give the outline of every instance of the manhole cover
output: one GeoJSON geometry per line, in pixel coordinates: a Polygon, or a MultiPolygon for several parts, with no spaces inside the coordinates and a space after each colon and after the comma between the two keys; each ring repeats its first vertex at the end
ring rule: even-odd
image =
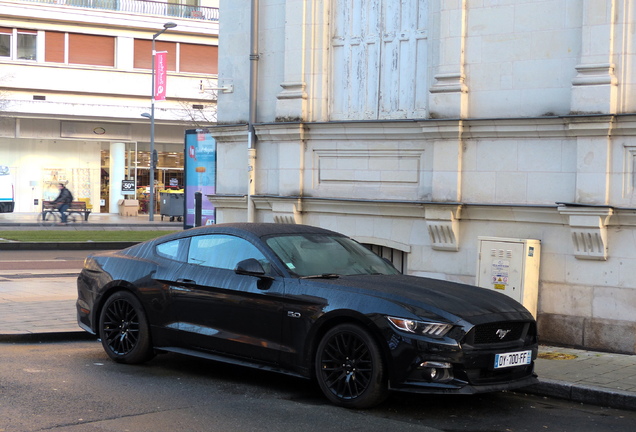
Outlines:
{"type": "Polygon", "coordinates": [[[555,352],[550,352],[546,353],[540,353],[538,354],[538,358],[542,359],[553,360],[572,360],[577,358],[578,356],[572,354],[568,354],[555,352]]]}

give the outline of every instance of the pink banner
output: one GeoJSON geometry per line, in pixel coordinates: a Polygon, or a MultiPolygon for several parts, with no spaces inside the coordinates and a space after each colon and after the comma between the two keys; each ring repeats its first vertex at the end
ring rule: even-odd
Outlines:
{"type": "Polygon", "coordinates": [[[165,100],[166,98],[167,65],[167,51],[155,52],[155,100],[165,100]]]}

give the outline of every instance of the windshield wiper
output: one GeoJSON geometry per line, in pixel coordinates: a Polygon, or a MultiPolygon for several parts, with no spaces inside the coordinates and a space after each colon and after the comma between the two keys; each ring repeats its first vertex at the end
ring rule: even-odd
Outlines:
{"type": "Polygon", "coordinates": [[[335,279],[340,277],[340,275],[332,273],[327,273],[318,275],[303,276],[299,278],[302,279],[318,279],[322,278],[327,279],[335,279]]]}

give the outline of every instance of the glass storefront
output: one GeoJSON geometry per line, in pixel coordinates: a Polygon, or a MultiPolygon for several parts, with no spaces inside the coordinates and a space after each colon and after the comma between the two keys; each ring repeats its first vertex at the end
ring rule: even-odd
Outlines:
{"type": "MultiPolygon", "coordinates": [[[[147,213],[149,193],[149,182],[150,152],[137,150],[135,143],[127,143],[125,155],[125,179],[135,181],[136,189],[135,196],[129,198],[139,200],[139,213],[147,213]]],[[[156,213],[160,213],[159,192],[166,190],[178,190],[183,189],[184,181],[184,157],[183,152],[176,152],[158,151],[158,161],[155,173],[155,193],[156,201],[155,205],[156,213]]],[[[101,150],[101,176],[100,213],[116,213],[119,209],[109,209],[110,168],[110,152],[106,150],[101,150]]]]}

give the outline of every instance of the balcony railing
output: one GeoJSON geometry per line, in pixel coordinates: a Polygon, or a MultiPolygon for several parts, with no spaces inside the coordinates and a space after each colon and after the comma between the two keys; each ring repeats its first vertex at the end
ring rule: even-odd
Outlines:
{"type": "Polygon", "coordinates": [[[199,6],[183,5],[158,1],[140,0],[22,0],[30,2],[85,8],[116,11],[183,18],[215,21],[219,21],[219,13],[218,8],[199,6]]]}

